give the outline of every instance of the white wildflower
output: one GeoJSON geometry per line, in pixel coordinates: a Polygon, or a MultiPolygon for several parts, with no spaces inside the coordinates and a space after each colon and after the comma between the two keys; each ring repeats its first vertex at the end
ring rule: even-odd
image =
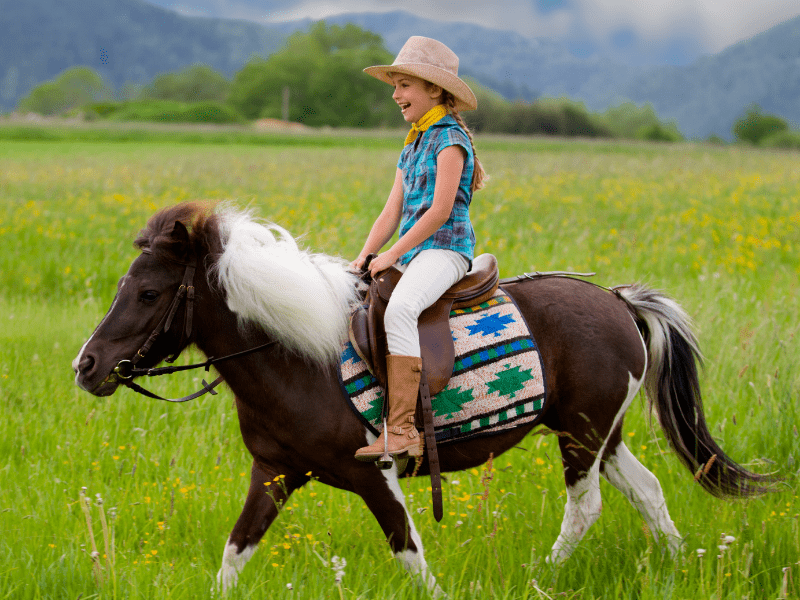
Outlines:
{"type": "Polygon", "coordinates": [[[706,551],[705,549],[700,548],[696,550],[697,555],[701,558],[705,555],[706,551]]]}
{"type": "Polygon", "coordinates": [[[347,564],[346,559],[342,558],[338,556],[334,556],[331,560],[332,569],[335,571],[335,581],[338,585],[341,582],[345,574],[344,570],[347,564]]]}

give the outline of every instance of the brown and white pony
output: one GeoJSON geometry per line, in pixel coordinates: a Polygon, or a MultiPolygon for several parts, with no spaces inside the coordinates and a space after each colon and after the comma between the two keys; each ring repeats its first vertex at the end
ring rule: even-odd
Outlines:
{"type": "MultiPolygon", "coordinates": [[[[261,351],[217,364],[218,370],[235,395],[242,437],[253,458],[249,494],[225,547],[217,582],[224,590],[232,585],[290,494],[308,481],[310,472],[322,482],[360,495],[379,523],[395,555],[414,576],[435,593],[440,590],[424,559],[421,540],[404,500],[397,469],[383,471],[354,459],[355,450],[375,441],[343,397],[336,372],[352,304],[358,300],[355,277],[342,260],[302,250],[285,231],[232,208],[190,203],[167,208],[153,216],[134,244],[142,251],[122,278],[110,309],[73,362],[77,385],[96,396],[111,396],[123,380],[114,368],[137,355],[138,368],[152,367],[192,343],[207,356],[221,357],[272,341],[277,343],[261,351]],[[286,485],[274,495],[264,493],[264,484],[281,475],[286,485]],[[193,306],[180,299],[188,286],[194,293],[193,306]]],[[[653,534],[675,553],[682,540],[668,513],[659,482],[626,447],[621,436],[624,414],[642,385],[673,450],[705,489],[717,496],[742,496],[762,492],[770,478],[746,471],[727,456],[712,439],[704,419],[697,372],[700,353],[683,309],[662,294],[639,286],[621,287],[614,292],[575,279],[543,277],[504,285],[530,325],[542,355],[548,392],[540,423],[558,433],[568,498],[561,530],[548,559],[555,564],[566,559],[601,512],[599,477],[603,476],[639,510],[653,534]]],[[[529,424],[490,436],[439,446],[441,470],[454,471],[475,467],[517,445],[534,426],[529,424]]],[[[425,460],[418,474],[427,474],[425,460]]]]}

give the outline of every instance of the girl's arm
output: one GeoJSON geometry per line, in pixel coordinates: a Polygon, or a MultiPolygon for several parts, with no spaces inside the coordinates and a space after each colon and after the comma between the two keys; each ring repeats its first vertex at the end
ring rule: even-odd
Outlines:
{"type": "MultiPolygon", "coordinates": [[[[446,223],[451,214],[463,170],[465,159],[465,150],[459,146],[453,145],[442,150],[437,156],[437,172],[434,190],[434,196],[432,205],[412,228],[388,250],[382,253],[370,263],[370,270],[373,275],[390,267],[404,254],[417,246],[427,239],[446,223]]],[[[394,223],[393,235],[401,214],[397,214],[398,221],[394,223]]],[[[402,195],[400,209],[402,211],[402,195]]],[[[383,247],[381,243],[377,248],[383,247]]],[[[390,239],[391,235],[383,243],[390,239]]]]}
{"type": "Polygon", "coordinates": [[[356,259],[349,265],[352,270],[360,270],[369,254],[376,253],[391,239],[399,224],[402,215],[403,195],[402,171],[397,168],[395,179],[390,194],[382,211],[376,220],[361,251],[356,259]]]}

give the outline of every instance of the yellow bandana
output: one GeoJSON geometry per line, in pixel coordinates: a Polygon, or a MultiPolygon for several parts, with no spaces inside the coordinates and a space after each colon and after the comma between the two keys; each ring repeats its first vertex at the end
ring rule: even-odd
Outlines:
{"type": "Polygon", "coordinates": [[[430,110],[416,123],[412,123],[412,127],[407,136],[404,145],[408,145],[414,141],[419,133],[426,131],[431,126],[448,114],[448,108],[443,104],[439,104],[430,110]]]}

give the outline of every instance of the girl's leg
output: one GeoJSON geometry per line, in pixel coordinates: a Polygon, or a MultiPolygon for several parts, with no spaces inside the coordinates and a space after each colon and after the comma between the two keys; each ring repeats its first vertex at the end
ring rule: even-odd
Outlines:
{"type": "Polygon", "coordinates": [[[463,278],[468,268],[468,260],[458,253],[448,250],[431,249],[422,251],[407,266],[403,275],[392,294],[384,319],[388,347],[390,355],[421,356],[417,325],[419,316],[424,310],[432,305],[453,285],[463,278]]]}
{"type": "Polygon", "coordinates": [[[418,318],[422,311],[433,304],[451,286],[467,273],[468,260],[454,252],[446,250],[428,250],[420,253],[410,264],[393,292],[384,318],[389,350],[387,358],[388,393],[389,414],[387,420],[387,428],[372,445],[360,449],[355,453],[358,460],[373,461],[383,454],[386,447],[392,456],[408,452],[412,456],[422,455],[421,439],[413,423],[419,389],[422,363],[417,325],[418,318]]]}

